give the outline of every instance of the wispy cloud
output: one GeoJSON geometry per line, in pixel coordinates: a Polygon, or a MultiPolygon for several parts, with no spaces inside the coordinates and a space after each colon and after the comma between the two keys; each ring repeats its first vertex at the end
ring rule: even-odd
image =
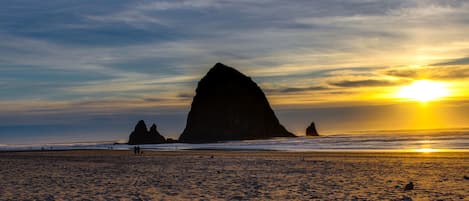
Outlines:
{"type": "Polygon", "coordinates": [[[397,68],[393,68],[383,71],[387,75],[404,78],[421,79],[449,80],[454,80],[465,79],[469,78],[469,65],[450,65],[446,66],[439,65],[435,66],[428,66],[412,68],[405,67],[397,68]]]}
{"type": "Polygon", "coordinates": [[[318,91],[325,90],[329,89],[327,87],[319,86],[315,86],[311,87],[302,87],[304,88],[296,87],[281,88],[273,89],[265,89],[263,90],[269,93],[292,93],[297,92],[314,91],[318,91]]]}
{"type": "Polygon", "coordinates": [[[329,82],[330,85],[341,87],[374,87],[391,86],[402,85],[410,82],[406,81],[398,80],[400,81],[390,80],[368,79],[363,79],[361,80],[344,80],[332,82],[329,82]]]}
{"type": "Polygon", "coordinates": [[[448,61],[447,61],[434,64],[431,65],[433,66],[440,66],[457,65],[469,65],[469,57],[464,57],[462,58],[453,59],[448,61]]]}

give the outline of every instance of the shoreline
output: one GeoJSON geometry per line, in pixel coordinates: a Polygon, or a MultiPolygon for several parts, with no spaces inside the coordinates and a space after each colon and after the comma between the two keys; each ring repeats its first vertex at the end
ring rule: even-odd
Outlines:
{"type": "MultiPolygon", "coordinates": [[[[370,135],[372,134],[358,137],[354,135],[348,135],[326,136],[310,138],[278,138],[266,140],[257,140],[231,141],[215,143],[176,143],[146,144],[138,145],[142,150],[163,151],[200,150],[223,151],[271,151],[314,152],[419,152],[465,152],[469,153],[469,135],[451,134],[438,135],[418,136],[412,135],[408,136],[398,135],[393,137],[380,135],[370,135]]],[[[33,144],[13,144],[9,145],[5,144],[0,144],[0,152],[5,151],[61,150],[75,150],[88,149],[93,150],[97,149],[102,150],[127,150],[132,149],[134,145],[98,142],[77,142],[73,143],[33,144]]]]}
{"type": "MultiPolygon", "coordinates": [[[[356,151],[290,151],[268,150],[251,150],[209,149],[196,149],[174,150],[162,150],[142,149],[144,154],[136,156],[157,156],[184,155],[188,154],[195,155],[231,155],[235,156],[238,155],[242,156],[257,155],[282,156],[335,156],[344,157],[348,156],[352,157],[361,156],[383,156],[406,157],[452,157],[469,158],[469,150],[461,151],[448,151],[428,152],[402,151],[356,151]]],[[[82,154],[87,155],[134,155],[133,150],[127,150],[87,149],[62,150],[58,149],[56,150],[30,150],[0,151],[0,156],[10,153],[13,154],[17,153],[28,154],[44,154],[44,155],[57,153],[60,154],[78,155],[82,154]]]]}

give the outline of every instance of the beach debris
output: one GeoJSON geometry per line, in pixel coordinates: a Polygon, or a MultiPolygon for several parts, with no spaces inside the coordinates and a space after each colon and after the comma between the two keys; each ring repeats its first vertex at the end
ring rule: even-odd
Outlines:
{"type": "Polygon", "coordinates": [[[243,196],[235,195],[231,197],[230,196],[229,200],[243,200],[243,196]]]}
{"type": "Polygon", "coordinates": [[[413,199],[411,197],[407,196],[404,195],[402,198],[391,199],[390,201],[413,201],[413,199]]]}
{"type": "Polygon", "coordinates": [[[54,196],[50,195],[47,195],[44,199],[46,201],[54,201],[55,199],[54,200],[54,196]]]}
{"type": "Polygon", "coordinates": [[[412,201],[413,199],[412,198],[407,196],[402,196],[404,197],[400,200],[403,201],[412,201]]]}
{"type": "Polygon", "coordinates": [[[413,182],[409,182],[408,185],[407,183],[404,189],[405,191],[409,191],[414,189],[414,186],[413,182]]]}

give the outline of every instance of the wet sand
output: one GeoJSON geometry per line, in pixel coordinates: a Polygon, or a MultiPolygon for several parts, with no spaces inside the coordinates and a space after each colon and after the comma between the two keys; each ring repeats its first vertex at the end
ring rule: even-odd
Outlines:
{"type": "Polygon", "coordinates": [[[134,156],[132,151],[59,151],[37,152],[0,152],[0,200],[401,200],[410,198],[414,200],[469,200],[469,180],[463,177],[469,175],[469,153],[318,153],[264,152],[220,151],[185,151],[167,152],[145,151],[143,156],[134,156]],[[403,186],[412,181],[416,187],[412,190],[406,192],[403,186]]]}

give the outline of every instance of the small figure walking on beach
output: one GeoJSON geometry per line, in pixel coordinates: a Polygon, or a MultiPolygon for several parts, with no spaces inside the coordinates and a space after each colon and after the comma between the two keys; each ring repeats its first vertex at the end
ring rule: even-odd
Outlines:
{"type": "Polygon", "coordinates": [[[133,151],[134,149],[134,155],[139,155],[143,154],[143,151],[141,151],[139,146],[134,146],[133,151]]]}

